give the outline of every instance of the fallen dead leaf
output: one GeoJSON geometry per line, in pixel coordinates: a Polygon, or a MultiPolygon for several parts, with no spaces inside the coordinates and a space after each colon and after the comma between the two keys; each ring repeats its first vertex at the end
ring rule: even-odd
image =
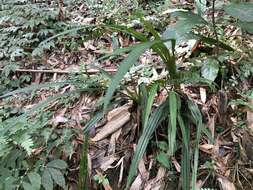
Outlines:
{"type": "Polygon", "coordinates": [[[112,134],[110,140],[110,144],[108,146],[108,153],[109,155],[114,154],[116,150],[115,151],[116,147],[116,143],[121,133],[121,129],[118,130],[114,133],[112,134]]]}
{"type": "Polygon", "coordinates": [[[221,189],[224,190],[236,190],[235,185],[226,178],[227,177],[219,176],[221,177],[217,177],[219,178],[217,179],[219,183],[221,189]]]}
{"type": "Polygon", "coordinates": [[[130,190],[140,190],[142,183],[142,178],[140,173],[135,179],[130,188],[130,190]]]}
{"type": "Polygon", "coordinates": [[[204,144],[199,146],[200,150],[206,153],[211,154],[212,154],[212,150],[214,147],[214,145],[212,144],[204,144]]]}
{"type": "MultiPolygon", "coordinates": [[[[130,114],[128,110],[124,106],[124,109],[121,109],[118,113],[113,115],[113,117],[111,116],[109,117],[110,119],[104,127],[100,130],[98,134],[96,134],[94,138],[90,139],[93,141],[99,141],[107,137],[119,129],[127,123],[130,119],[130,114]]],[[[117,110],[119,110],[118,108],[117,110]]]]}
{"type": "Polygon", "coordinates": [[[177,160],[174,158],[173,157],[172,162],[174,165],[178,173],[179,172],[180,174],[181,168],[181,167],[177,160]]]}
{"type": "Polygon", "coordinates": [[[120,158],[118,157],[114,156],[116,155],[111,155],[106,157],[105,157],[102,159],[100,165],[101,163],[100,168],[104,171],[105,171],[109,169],[110,168],[112,168],[112,164],[117,160],[120,158]]]}
{"type": "Polygon", "coordinates": [[[139,173],[141,174],[143,181],[144,181],[148,180],[149,176],[149,172],[147,170],[145,166],[144,160],[142,159],[141,159],[138,166],[139,173]]]}
{"type": "Polygon", "coordinates": [[[207,126],[211,132],[212,137],[214,138],[215,128],[215,116],[214,116],[210,118],[209,119],[207,125],[207,126]]]}
{"type": "Polygon", "coordinates": [[[205,103],[206,101],[206,89],[201,87],[200,88],[200,97],[202,102],[205,103]]]}
{"type": "MultiPolygon", "coordinates": [[[[247,126],[251,131],[253,134],[253,110],[251,110],[250,107],[247,111],[247,126]]],[[[249,101],[249,103],[253,108],[253,99],[252,97],[249,101]]]]}
{"type": "Polygon", "coordinates": [[[144,190],[158,190],[163,189],[164,181],[163,179],[165,179],[166,173],[166,169],[164,167],[160,167],[158,170],[156,177],[148,181],[145,185],[144,190]]]}
{"type": "Polygon", "coordinates": [[[54,126],[56,126],[61,123],[65,123],[69,121],[68,120],[65,116],[64,118],[64,114],[65,114],[67,110],[65,107],[64,109],[58,110],[54,117],[53,116],[52,122],[54,126]]]}

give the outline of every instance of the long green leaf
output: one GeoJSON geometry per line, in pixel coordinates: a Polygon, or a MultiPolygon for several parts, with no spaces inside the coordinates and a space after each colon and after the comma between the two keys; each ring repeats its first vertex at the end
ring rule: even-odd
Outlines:
{"type": "Polygon", "coordinates": [[[137,46],[130,52],[128,56],[120,65],[117,72],[116,73],[111,81],[104,100],[104,110],[103,108],[104,114],[110,101],[116,89],[125,75],[132,66],[144,52],[152,46],[155,42],[145,42],[147,43],[142,43],[137,46]]]}
{"type": "Polygon", "coordinates": [[[81,190],[88,190],[87,177],[88,179],[88,136],[86,133],[84,136],[84,142],[82,149],[82,154],[80,164],[79,174],[78,179],[78,188],[76,189],[81,190]]]}
{"type": "MultiPolygon", "coordinates": [[[[171,55],[169,50],[161,39],[160,35],[154,28],[152,23],[146,20],[142,17],[140,17],[141,21],[144,25],[145,29],[149,32],[154,36],[155,40],[161,41],[161,43],[159,43],[155,44],[152,48],[162,59],[168,70],[171,77],[171,78],[175,78],[176,76],[176,66],[175,61],[171,55]]],[[[170,41],[173,43],[171,44],[175,44],[175,39],[170,39],[170,41]]],[[[174,49],[172,49],[172,53],[174,54],[174,49]]],[[[167,41],[168,39],[164,40],[167,41]]]]}
{"type": "Polygon", "coordinates": [[[87,123],[84,128],[83,131],[84,134],[87,134],[90,129],[95,126],[96,123],[100,121],[103,117],[103,113],[100,112],[98,113],[88,122],[87,123]]]}
{"type": "Polygon", "coordinates": [[[181,163],[182,171],[181,175],[182,177],[182,186],[183,190],[189,190],[190,188],[190,153],[189,148],[190,142],[189,140],[190,136],[189,129],[185,124],[180,114],[178,114],[177,117],[179,125],[181,129],[183,139],[182,154],[182,165],[181,163]]]}
{"type": "Polygon", "coordinates": [[[168,108],[168,101],[165,101],[165,102],[161,104],[151,116],[148,121],[147,125],[144,130],[138,142],[136,149],[130,168],[127,180],[126,190],[129,189],[130,186],[136,173],[137,168],[140,160],[143,156],[144,154],[150,139],[156,128],[167,116],[168,108]]]}
{"type": "Polygon", "coordinates": [[[133,29],[126,26],[120,25],[102,25],[105,27],[116,31],[120,31],[133,36],[142,42],[147,42],[148,40],[148,38],[142,33],[138,32],[133,29]]]}
{"type": "Polygon", "coordinates": [[[173,91],[172,90],[169,94],[169,98],[170,104],[169,108],[170,108],[169,116],[170,120],[168,130],[168,135],[169,155],[172,156],[173,156],[175,151],[176,140],[177,122],[177,108],[178,110],[177,96],[175,92],[173,91]]]}
{"type": "Polygon", "coordinates": [[[142,106],[145,106],[143,112],[142,111],[143,115],[143,121],[142,126],[143,124],[143,128],[144,130],[147,124],[148,120],[148,119],[150,115],[151,111],[155,96],[157,91],[158,85],[159,84],[156,83],[152,84],[151,89],[150,88],[149,94],[147,98],[146,104],[142,106]]]}
{"type": "Polygon", "coordinates": [[[197,174],[198,168],[199,150],[199,144],[201,136],[203,124],[202,120],[202,116],[200,111],[198,107],[192,100],[188,100],[188,106],[192,116],[196,123],[197,127],[197,131],[195,145],[194,156],[194,160],[192,176],[192,189],[195,190],[196,190],[197,174]]]}

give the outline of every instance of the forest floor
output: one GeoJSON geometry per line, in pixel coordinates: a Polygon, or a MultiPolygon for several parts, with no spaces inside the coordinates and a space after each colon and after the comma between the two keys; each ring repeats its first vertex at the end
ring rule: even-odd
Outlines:
{"type": "MultiPolygon", "coordinates": [[[[65,179],[64,183],[55,180],[54,188],[67,185],[67,189],[77,189],[80,182],[80,160],[86,156],[88,172],[87,189],[98,189],[113,190],[122,189],[126,184],[128,174],[133,155],[142,132],[141,121],[142,111],[131,95],[138,91],[141,82],[149,85],[156,81],[165,81],[167,73],[160,57],[152,50],[146,51],[124,77],[123,86],[118,90],[110,104],[110,110],[103,119],[93,125],[89,131],[88,148],[84,150],[85,139],[83,131],[86,124],[101,108],[101,101],[109,84],[107,75],[113,76],[117,71],[120,63],[128,55],[95,61],[105,55],[112,53],[117,49],[127,47],[139,43],[136,39],[122,32],[109,31],[103,35],[99,35],[100,30],[90,30],[90,35],[98,35],[97,38],[86,41],[90,36],[86,36],[82,31],[61,37],[53,48],[44,52],[43,56],[35,59],[25,56],[14,56],[14,64],[10,64],[3,58],[0,64],[1,80],[0,96],[17,89],[27,87],[71,80],[71,84],[65,84],[60,87],[46,85],[42,88],[23,93],[16,93],[11,97],[0,99],[0,120],[3,124],[7,119],[18,117],[50,98],[60,96],[39,109],[34,110],[26,123],[21,125],[22,133],[11,138],[23,137],[15,142],[17,146],[3,147],[0,157],[9,150],[12,159],[15,151],[29,152],[23,158],[21,166],[16,166],[20,170],[18,175],[27,177],[23,167],[29,166],[27,170],[35,171],[43,177],[43,171],[35,168],[56,159],[64,160],[68,165],[67,169],[63,167],[61,171],[65,179]],[[33,126],[28,139],[22,134],[33,126]],[[84,89],[79,93],[71,92],[77,89],[84,89]],[[68,98],[63,94],[69,93],[68,98]]],[[[206,135],[202,135],[199,144],[199,154],[197,184],[198,188],[229,190],[238,189],[253,190],[253,103],[252,80],[253,40],[252,35],[244,33],[236,26],[219,24],[219,34],[225,43],[238,51],[229,52],[217,49],[214,45],[207,45],[199,40],[194,39],[188,40],[176,46],[176,61],[178,70],[197,70],[205,76],[213,78],[212,82],[208,84],[205,80],[185,82],[178,86],[183,97],[187,97],[197,104],[203,117],[203,125],[210,133],[212,141],[206,135]],[[215,56],[222,64],[218,70],[212,67],[201,68],[201,63],[215,56]],[[209,70],[205,74],[204,69],[209,70]]],[[[176,134],[178,139],[175,154],[172,158],[163,158],[168,147],[167,140],[167,122],[162,122],[159,126],[150,140],[145,153],[138,165],[138,170],[130,190],[182,189],[182,152],[182,140],[181,133],[176,134]]],[[[111,10],[112,7],[97,9],[84,3],[77,3],[71,6],[63,5],[63,21],[68,24],[81,24],[90,25],[114,22],[126,25],[132,25],[138,31],[143,32],[143,27],[135,20],[131,20],[130,14],[135,5],[126,3],[122,5],[129,8],[121,11],[120,7],[111,10]]],[[[154,25],[162,30],[169,24],[173,24],[177,21],[168,15],[176,9],[186,9],[196,12],[196,5],[190,1],[175,1],[166,8],[160,1],[139,4],[154,25]]],[[[168,96],[169,85],[164,88],[159,88],[153,102],[152,111],[159,106],[168,96]]],[[[209,28],[202,27],[200,31],[202,35],[216,36],[209,28]]],[[[211,20],[211,5],[207,5],[204,17],[211,20]]],[[[198,134],[193,125],[188,125],[191,130],[190,137],[194,137],[198,134]]],[[[224,12],[218,10],[214,17],[219,22],[224,12]]],[[[193,147],[195,143],[195,138],[189,141],[189,147],[193,147]]],[[[0,171],[0,179],[6,177],[0,171]]],[[[19,179],[13,185],[22,184],[19,179]]],[[[13,167],[1,165],[3,168],[13,167]]]]}

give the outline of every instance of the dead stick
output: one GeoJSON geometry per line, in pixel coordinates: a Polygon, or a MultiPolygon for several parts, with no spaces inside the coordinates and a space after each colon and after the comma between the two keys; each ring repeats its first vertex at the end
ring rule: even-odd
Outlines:
{"type": "MultiPolygon", "coordinates": [[[[22,72],[39,73],[50,73],[54,74],[55,73],[60,74],[64,74],[79,73],[80,71],[69,71],[56,69],[54,70],[46,70],[38,69],[40,70],[34,69],[14,69],[16,70],[12,72],[22,72]]],[[[92,74],[96,74],[100,72],[100,70],[96,69],[87,69],[89,70],[81,71],[82,72],[80,73],[92,74]]],[[[103,69],[107,72],[110,73],[114,73],[118,70],[116,69],[110,68],[108,69],[103,69]]],[[[165,68],[162,66],[156,68],[158,72],[159,71],[163,69],[165,68]]],[[[0,72],[5,70],[2,68],[0,68],[0,72]]]]}
{"type": "MultiPolygon", "coordinates": [[[[39,73],[49,73],[66,74],[74,73],[78,73],[81,71],[71,71],[57,70],[59,69],[55,70],[44,70],[28,69],[17,69],[13,72],[22,72],[39,73]]],[[[88,69],[90,70],[82,71],[82,73],[92,74],[96,74],[100,72],[98,69],[88,69]]],[[[117,69],[105,69],[106,72],[113,73],[117,71],[117,69]]],[[[4,69],[2,68],[0,68],[0,71],[4,71],[4,69]]]]}

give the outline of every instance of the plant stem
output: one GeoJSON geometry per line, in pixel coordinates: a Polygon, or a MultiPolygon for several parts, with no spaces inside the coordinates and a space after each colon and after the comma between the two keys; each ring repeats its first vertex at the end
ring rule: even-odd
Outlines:
{"type": "Polygon", "coordinates": [[[217,49],[219,46],[219,42],[218,35],[216,29],[215,14],[215,0],[212,0],[212,21],[213,29],[216,41],[217,41],[217,49]]]}

